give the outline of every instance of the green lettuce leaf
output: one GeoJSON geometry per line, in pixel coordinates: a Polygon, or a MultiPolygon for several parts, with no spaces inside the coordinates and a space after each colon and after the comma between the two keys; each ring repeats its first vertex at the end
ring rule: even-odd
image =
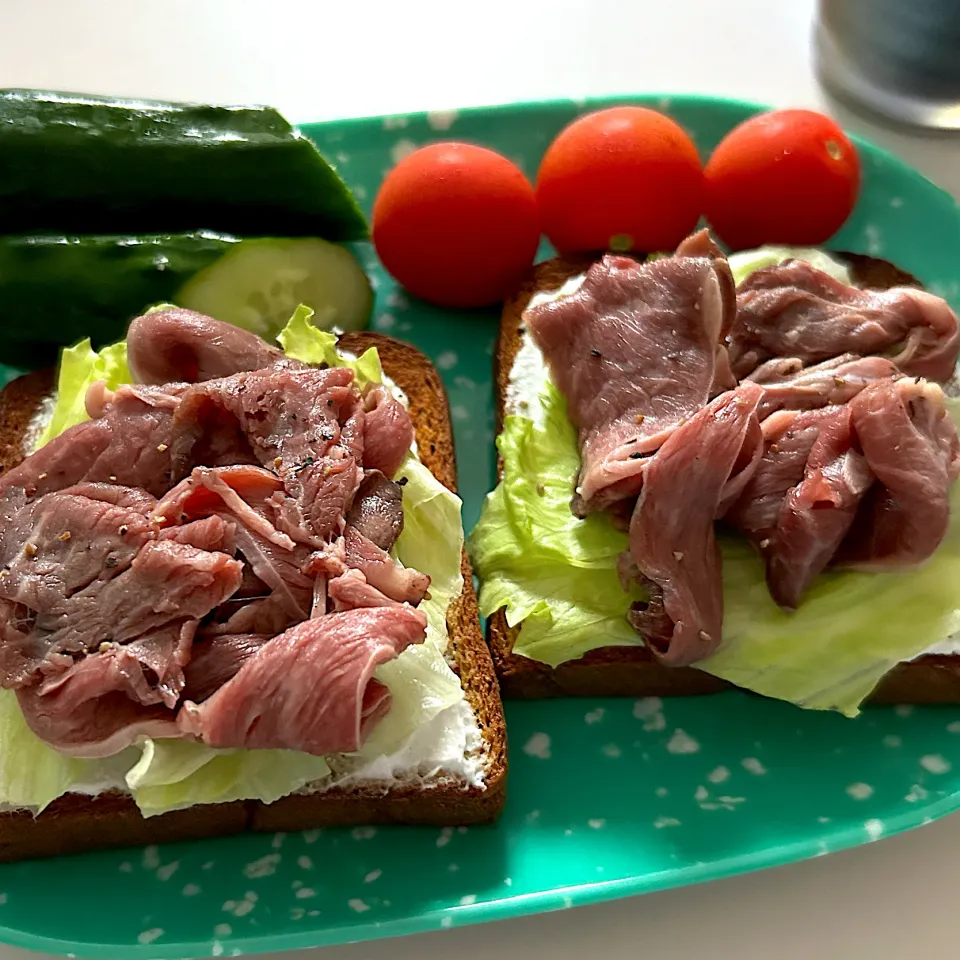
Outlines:
{"type": "Polygon", "coordinates": [[[370,382],[381,383],[384,377],[376,348],[369,348],[357,359],[344,358],[337,350],[337,336],[333,333],[317,328],[311,321],[315,311],[301,304],[276,339],[287,356],[308,364],[326,364],[330,366],[346,366],[354,371],[357,384],[361,388],[370,382]]]}
{"type": "Polygon", "coordinates": [[[97,352],[92,349],[90,340],[86,339],[76,346],[62,351],[57,390],[57,401],[50,421],[39,437],[37,447],[42,446],[67,429],[89,419],[85,407],[85,398],[88,388],[97,380],[104,380],[109,390],[132,381],[127,362],[126,342],[108,346],[97,352]]]}
{"type": "Polygon", "coordinates": [[[825,252],[816,248],[770,245],[751,250],[731,254],[728,259],[737,286],[753,271],[766,267],[776,265],[788,259],[797,259],[806,261],[814,267],[847,284],[851,284],[851,275],[848,267],[825,252]]]}
{"type": "MultiPolygon", "coordinates": [[[[146,739],[115,757],[95,761],[67,758],[37,738],[27,727],[13,691],[0,691],[0,804],[38,811],[62,794],[81,787],[126,786],[146,817],[199,804],[254,799],[270,803],[328,775],[327,760],[294,750],[216,750],[194,742],[146,739]]],[[[396,750],[415,729],[464,697],[460,681],[447,662],[446,608],[462,590],[461,557],[463,538],[460,499],[443,487],[413,454],[408,455],[398,474],[407,480],[404,489],[404,530],[394,549],[397,559],[431,576],[430,599],[420,604],[428,619],[426,642],[409,648],[394,661],[379,667],[376,675],[393,693],[393,705],[357,758],[361,762],[396,750]]],[[[132,381],[126,362],[125,341],[94,352],[87,341],[63,353],[57,403],[42,442],[87,419],[83,401],[89,385],[104,378],[111,389],[132,381]]],[[[356,359],[342,357],[336,350],[336,336],[311,324],[312,310],[301,305],[278,338],[287,355],[305,362],[347,366],[354,370],[359,386],[384,380],[378,354],[372,347],[356,359]]]]}
{"type": "Polygon", "coordinates": [[[567,416],[565,402],[556,387],[549,380],[541,396],[543,426],[523,416],[507,416],[497,444],[504,464],[503,480],[486,499],[482,515],[470,539],[471,556],[481,583],[479,606],[484,617],[505,606],[508,624],[524,623],[513,652],[555,666],[600,646],[636,645],[642,642],[624,618],[632,602],[643,597],[639,592],[625,593],[620,586],[616,572],[617,557],[627,548],[627,535],[613,528],[605,514],[593,514],[580,521],[569,511],[580,462],[576,434],[567,416]]]}
{"type": "MultiPolygon", "coordinates": [[[[952,491],[952,519],[948,536],[932,559],[918,569],[898,573],[830,572],[818,578],[796,613],[783,612],[769,597],[762,564],[744,539],[722,537],[725,615],[723,647],[697,667],[764,696],[791,701],[806,708],[836,710],[851,716],[885,673],[899,662],[915,657],[960,628],[960,487],[952,491]]],[[[614,567],[628,540],[599,514],[579,522],[570,512],[569,502],[580,463],[576,437],[555,386],[549,380],[541,396],[547,417],[542,428],[526,417],[507,417],[499,442],[504,478],[487,500],[480,520],[471,537],[471,553],[481,582],[480,609],[485,616],[505,606],[509,624],[522,624],[515,652],[555,666],[602,646],[640,642],[624,618],[632,598],[621,590],[614,567]]],[[[960,404],[948,404],[956,421],[960,404]]]]}

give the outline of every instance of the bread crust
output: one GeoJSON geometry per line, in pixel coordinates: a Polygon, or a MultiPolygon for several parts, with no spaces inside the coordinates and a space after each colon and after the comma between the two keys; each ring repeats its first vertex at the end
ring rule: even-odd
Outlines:
{"type": "MultiPolygon", "coordinates": [[[[678,696],[714,693],[734,688],[729,683],[692,667],[668,667],[658,662],[645,647],[603,647],[555,668],[512,652],[523,624],[511,628],[502,609],[488,617],[488,640],[504,698],[537,699],[567,696],[678,696]]],[[[510,372],[521,343],[521,322],[524,309],[535,292],[557,289],[566,280],[584,271],[596,257],[557,257],[536,265],[518,291],[504,304],[493,370],[497,432],[502,429],[510,372]]],[[[899,665],[884,677],[869,699],[877,703],[960,703],[960,656],[927,656],[899,665]]],[[[916,278],[887,262],[863,255],[839,254],[849,264],[855,281],[866,288],[885,289],[895,286],[920,286],[916,278]]],[[[498,462],[498,475],[502,475],[502,462],[498,462]]]]}
{"type": "MultiPolygon", "coordinates": [[[[506,784],[506,727],[491,656],[480,629],[471,569],[465,551],[462,560],[464,590],[448,609],[447,620],[455,669],[462,678],[467,699],[477,718],[488,751],[484,787],[465,787],[451,778],[426,785],[415,783],[388,786],[374,783],[287,796],[270,805],[252,801],[202,805],[145,819],[130,797],[113,791],[92,797],[72,793],[59,798],[36,817],[28,811],[0,812],[0,862],[54,856],[99,849],[162,843],[252,831],[290,831],[322,827],[391,824],[454,826],[492,822],[504,807],[506,784]]],[[[412,346],[379,334],[364,332],[343,335],[339,345],[355,354],[376,346],[385,373],[408,395],[420,459],[445,487],[456,493],[456,466],[447,398],[441,379],[429,360],[412,346]]],[[[23,459],[22,442],[24,430],[55,383],[52,369],[19,377],[0,392],[0,469],[9,470],[23,459]]]]}

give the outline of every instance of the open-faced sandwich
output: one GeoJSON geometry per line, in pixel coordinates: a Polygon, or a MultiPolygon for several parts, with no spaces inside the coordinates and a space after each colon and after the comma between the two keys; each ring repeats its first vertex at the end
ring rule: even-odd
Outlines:
{"type": "Polygon", "coordinates": [[[596,261],[557,258],[542,264],[504,311],[496,360],[501,477],[472,540],[481,586],[481,612],[490,616],[490,640],[505,695],[533,697],[567,694],[659,695],[710,692],[731,684],[807,706],[853,712],[864,698],[917,702],[960,701],[960,644],[956,644],[960,535],[954,510],[960,450],[944,387],[954,378],[960,340],[954,311],[893,266],[870,258],[772,247],[725,258],[705,230],[690,237],[671,256],[642,259],[608,255],[596,261]]]}
{"type": "Polygon", "coordinates": [[[14,380],[0,395],[0,609],[0,860],[235,832],[390,822],[453,825],[492,821],[502,808],[505,782],[505,729],[490,657],[481,635],[455,489],[455,463],[445,392],[433,366],[414,348],[375,334],[332,335],[312,326],[309,309],[298,310],[273,346],[253,334],[180,308],[160,307],[134,320],[124,341],[94,353],[88,342],[64,352],[57,382],[51,370],[14,380]]]}

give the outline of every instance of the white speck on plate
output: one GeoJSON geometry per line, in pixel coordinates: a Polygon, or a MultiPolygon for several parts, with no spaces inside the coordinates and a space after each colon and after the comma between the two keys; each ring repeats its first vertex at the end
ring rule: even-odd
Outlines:
{"type": "Polygon", "coordinates": [[[385,302],[387,306],[395,308],[404,308],[410,304],[403,290],[396,288],[386,296],[385,302]]]}
{"type": "Polygon", "coordinates": [[[539,821],[542,812],[538,809],[534,809],[524,816],[525,822],[531,825],[539,821]]]}
{"type": "Polygon", "coordinates": [[[237,903],[233,911],[233,915],[239,918],[244,916],[252,912],[255,906],[254,902],[246,899],[237,903]]]}
{"type": "Polygon", "coordinates": [[[903,207],[903,198],[899,197],[892,197],[889,202],[890,206],[895,209],[903,207]]]}
{"type": "Polygon", "coordinates": [[[847,786],[846,791],[850,797],[856,800],[865,800],[871,797],[874,793],[874,789],[871,785],[861,782],[855,782],[847,786]]]}
{"type": "Polygon", "coordinates": [[[454,872],[458,872],[460,868],[457,863],[450,863],[448,866],[448,871],[453,873],[454,872]]]}
{"type": "Polygon", "coordinates": [[[882,742],[886,746],[892,748],[899,748],[902,744],[902,739],[900,736],[891,734],[884,737],[882,742]]]}
{"type": "Polygon", "coordinates": [[[587,822],[588,827],[596,830],[601,829],[606,825],[606,820],[602,818],[595,818],[593,819],[589,819],[587,822]]]}
{"type": "Polygon", "coordinates": [[[121,872],[130,873],[133,871],[133,865],[128,861],[124,861],[119,865],[119,869],[121,872]]]}
{"type": "Polygon", "coordinates": [[[305,843],[312,844],[318,840],[321,833],[321,829],[313,829],[309,830],[303,831],[302,835],[305,843]]]}
{"type": "Polygon", "coordinates": [[[383,313],[375,320],[375,325],[379,330],[386,331],[392,329],[396,323],[396,317],[389,313],[383,313]]]}
{"type": "Polygon", "coordinates": [[[8,901],[8,894],[4,892],[5,893],[0,893],[0,906],[5,905],[8,901]]]}
{"type": "Polygon", "coordinates": [[[356,199],[362,200],[367,197],[367,191],[365,187],[361,184],[351,186],[351,189],[356,199]]]}
{"type": "Polygon", "coordinates": [[[550,749],[551,741],[548,734],[541,732],[537,732],[532,735],[522,749],[527,755],[544,760],[550,759],[551,755],[550,749]]]}
{"type": "Polygon", "coordinates": [[[345,151],[340,151],[335,154],[335,159],[338,164],[347,164],[349,161],[349,156],[345,151]]]}
{"type": "Polygon", "coordinates": [[[427,120],[430,128],[436,131],[444,131],[449,130],[458,117],[458,111],[455,109],[448,109],[444,110],[438,110],[428,111],[427,116],[427,120]]]}
{"type": "Polygon", "coordinates": [[[867,250],[869,254],[875,256],[880,254],[883,249],[883,244],[880,230],[875,224],[867,224],[864,228],[864,233],[867,243],[867,250]]]}
{"type": "Polygon", "coordinates": [[[884,825],[882,821],[878,819],[870,819],[864,822],[864,827],[868,836],[872,840],[876,840],[881,836],[884,830],[884,825]]]}
{"type": "Polygon", "coordinates": [[[675,754],[693,754],[699,752],[700,748],[700,743],[680,728],[678,728],[671,737],[667,745],[668,752],[675,754]]]}
{"type": "Polygon", "coordinates": [[[348,900],[348,905],[355,913],[363,913],[369,911],[369,905],[362,900],[357,898],[348,900]]]}
{"type": "Polygon", "coordinates": [[[313,897],[316,895],[314,889],[307,887],[302,887],[295,892],[294,896],[298,899],[308,899],[313,897]]]}
{"type": "Polygon", "coordinates": [[[289,913],[291,920],[299,920],[303,918],[306,914],[306,910],[301,907],[295,907],[290,909],[289,913]]]}
{"type": "Polygon", "coordinates": [[[271,844],[272,849],[279,850],[283,845],[286,838],[286,834],[281,832],[282,833],[277,833],[273,836],[271,844]]]}
{"type": "Polygon", "coordinates": [[[456,828],[456,832],[461,835],[466,835],[468,832],[468,827],[461,825],[456,828]]]}
{"type": "Polygon", "coordinates": [[[364,840],[371,839],[376,836],[376,828],[371,826],[353,828],[351,835],[355,840],[364,840]]]}
{"type": "Polygon", "coordinates": [[[605,712],[604,708],[600,707],[585,714],[585,722],[589,725],[595,724],[601,721],[605,712]]]}
{"type": "Polygon", "coordinates": [[[822,824],[826,824],[831,822],[831,818],[824,816],[820,816],[817,818],[817,822],[822,824]]]}
{"type": "Polygon", "coordinates": [[[914,706],[910,704],[899,704],[894,707],[894,713],[901,718],[908,718],[914,711],[914,706]]]}
{"type": "Polygon", "coordinates": [[[470,413],[464,406],[455,404],[451,408],[451,414],[454,420],[465,421],[470,419],[470,413]]]}
{"type": "Polygon", "coordinates": [[[660,816],[654,820],[653,825],[656,829],[660,829],[668,827],[679,826],[681,822],[677,819],[672,817],[660,816]]]}
{"type": "Polygon", "coordinates": [[[141,932],[138,936],[138,942],[142,945],[147,945],[152,943],[164,934],[164,930],[161,928],[153,928],[141,932]]]}
{"type": "Polygon", "coordinates": [[[741,764],[746,771],[755,775],[765,775],[767,770],[763,763],[758,758],[752,757],[742,759],[741,764]]]}
{"type": "Polygon", "coordinates": [[[438,369],[443,370],[449,370],[455,367],[458,361],[458,357],[456,353],[452,351],[443,351],[436,358],[435,363],[438,369]]]}
{"type": "Polygon", "coordinates": [[[215,861],[207,861],[202,865],[201,869],[205,871],[211,870],[215,865],[215,861]]]}
{"type": "Polygon", "coordinates": [[[932,754],[921,757],[919,762],[924,769],[933,774],[944,774],[950,771],[951,765],[941,754],[932,754]]]}
{"type": "Polygon", "coordinates": [[[694,797],[697,802],[702,802],[708,799],[709,792],[704,785],[698,785],[694,797]]]}
{"type": "Polygon", "coordinates": [[[150,845],[145,848],[143,852],[142,859],[143,866],[147,869],[154,870],[158,868],[161,864],[158,846],[154,845],[150,845]]]}
{"type": "MultiPolygon", "coordinates": [[[[320,911],[316,909],[312,909],[307,912],[307,917],[315,917],[320,915],[320,911]]],[[[389,902],[384,900],[385,905],[389,907],[389,902]]]]}
{"type": "Polygon", "coordinates": [[[383,118],[383,127],[385,130],[389,130],[405,128],[408,123],[407,117],[403,115],[396,116],[387,116],[383,118]]]}
{"type": "Polygon", "coordinates": [[[661,97],[658,101],[658,109],[662,111],[667,111],[671,108],[672,102],[671,97],[661,97]]]}
{"type": "Polygon", "coordinates": [[[308,855],[302,855],[297,858],[297,863],[300,868],[306,870],[313,870],[313,861],[308,855]]]}
{"type": "Polygon", "coordinates": [[[655,795],[660,798],[666,798],[669,794],[669,789],[663,786],[661,786],[656,788],[655,795]]]}
{"type": "Polygon", "coordinates": [[[192,897],[201,893],[201,889],[198,885],[191,883],[184,885],[182,891],[182,895],[186,897],[192,897]]]}
{"type": "Polygon", "coordinates": [[[929,795],[927,790],[919,784],[913,784],[909,792],[906,794],[904,799],[908,802],[913,803],[926,799],[929,795]]]}
{"type": "Polygon", "coordinates": [[[271,853],[247,864],[244,869],[244,875],[250,879],[255,879],[270,876],[276,873],[277,867],[281,860],[281,855],[277,853],[271,853]]]}
{"type": "Polygon", "coordinates": [[[662,711],[663,705],[661,698],[657,697],[648,697],[635,701],[633,708],[633,716],[643,721],[643,727],[645,731],[657,731],[666,729],[666,721],[662,711]]]}
{"type": "Polygon", "coordinates": [[[291,885],[291,888],[294,890],[300,889],[304,886],[303,881],[299,880],[294,880],[291,885]]]}
{"type": "Polygon", "coordinates": [[[506,887],[511,887],[513,882],[512,878],[508,877],[504,879],[504,883],[506,887]]]}
{"type": "Polygon", "coordinates": [[[622,752],[620,747],[616,743],[605,744],[602,750],[603,754],[609,758],[614,759],[621,757],[622,752]]]}
{"type": "Polygon", "coordinates": [[[477,388],[477,382],[466,376],[459,375],[454,378],[454,385],[460,389],[473,390],[477,388]]]}
{"type": "Polygon", "coordinates": [[[710,772],[707,776],[708,781],[714,784],[719,784],[725,782],[730,776],[730,772],[728,768],[724,766],[719,766],[710,772]]]}
{"type": "Polygon", "coordinates": [[[459,904],[464,906],[471,905],[475,903],[478,897],[474,894],[469,894],[460,898],[459,904]]]}
{"type": "Polygon", "coordinates": [[[379,879],[382,874],[382,869],[374,869],[365,875],[364,882],[368,884],[374,882],[379,879]]]}
{"type": "Polygon", "coordinates": [[[156,874],[158,879],[164,882],[169,880],[179,868],[180,864],[179,861],[175,861],[157,868],[156,874]]]}
{"type": "Polygon", "coordinates": [[[394,144],[390,151],[391,160],[395,165],[412,153],[417,149],[417,145],[409,139],[401,139],[394,144]]]}
{"type": "Polygon", "coordinates": [[[440,834],[436,841],[436,845],[438,848],[442,848],[449,844],[453,836],[453,829],[449,827],[441,828],[440,834]]]}
{"type": "Polygon", "coordinates": [[[231,925],[224,923],[220,923],[215,926],[214,931],[215,936],[220,937],[229,937],[232,933],[232,929],[231,925]]]}
{"type": "Polygon", "coordinates": [[[223,953],[223,947],[222,943],[218,940],[213,940],[211,944],[211,956],[216,957],[220,957],[223,953]]]}
{"type": "Polygon", "coordinates": [[[960,733],[960,721],[953,721],[947,725],[946,730],[951,733],[960,733]]]}
{"type": "Polygon", "coordinates": [[[448,915],[441,918],[440,924],[442,928],[450,928],[453,923],[453,917],[448,915]]]}

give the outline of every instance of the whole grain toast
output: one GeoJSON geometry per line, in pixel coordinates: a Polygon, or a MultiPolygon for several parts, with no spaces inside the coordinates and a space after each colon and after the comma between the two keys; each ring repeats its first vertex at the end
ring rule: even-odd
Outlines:
{"type": "MultiPolygon", "coordinates": [[[[568,696],[672,696],[706,694],[734,688],[729,683],[692,667],[669,667],[662,664],[644,647],[603,647],[555,668],[512,652],[523,624],[511,628],[502,609],[488,617],[488,640],[504,698],[535,699],[568,696]]],[[[502,430],[510,372],[521,345],[522,313],[535,292],[557,289],[568,279],[584,271],[596,257],[590,256],[552,258],[535,266],[522,286],[504,305],[494,361],[496,431],[502,430]]],[[[899,665],[886,675],[870,697],[872,703],[960,703],[960,657],[931,655],[899,665]]],[[[863,255],[846,253],[836,254],[849,264],[855,283],[866,288],[885,289],[895,286],[922,286],[917,279],[888,262],[863,255]]]]}
{"type": "MultiPolygon", "coordinates": [[[[484,787],[468,786],[444,774],[427,780],[413,777],[409,783],[365,783],[352,788],[334,787],[321,792],[303,791],[269,804],[253,801],[201,805],[144,819],[131,797],[115,791],[93,797],[67,793],[35,817],[30,811],[0,812],[0,863],[112,847],[152,844],[253,831],[290,831],[321,827],[391,824],[454,826],[492,822],[504,807],[506,782],[506,728],[491,656],[480,630],[471,570],[465,551],[462,560],[464,591],[448,608],[447,619],[453,666],[462,679],[465,694],[477,718],[486,747],[484,787]]],[[[440,377],[428,359],[414,347],[375,333],[352,333],[341,336],[340,347],[355,354],[376,346],[384,371],[407,396],[420,459],[442,484],[456,492],[456,466],[447,397],[440,377]]],[[[0,469],[9,470],[23,459],[24,431],[54,387],[54,371],[46,370],[23,375],[0,392],[0,469]]]]}

